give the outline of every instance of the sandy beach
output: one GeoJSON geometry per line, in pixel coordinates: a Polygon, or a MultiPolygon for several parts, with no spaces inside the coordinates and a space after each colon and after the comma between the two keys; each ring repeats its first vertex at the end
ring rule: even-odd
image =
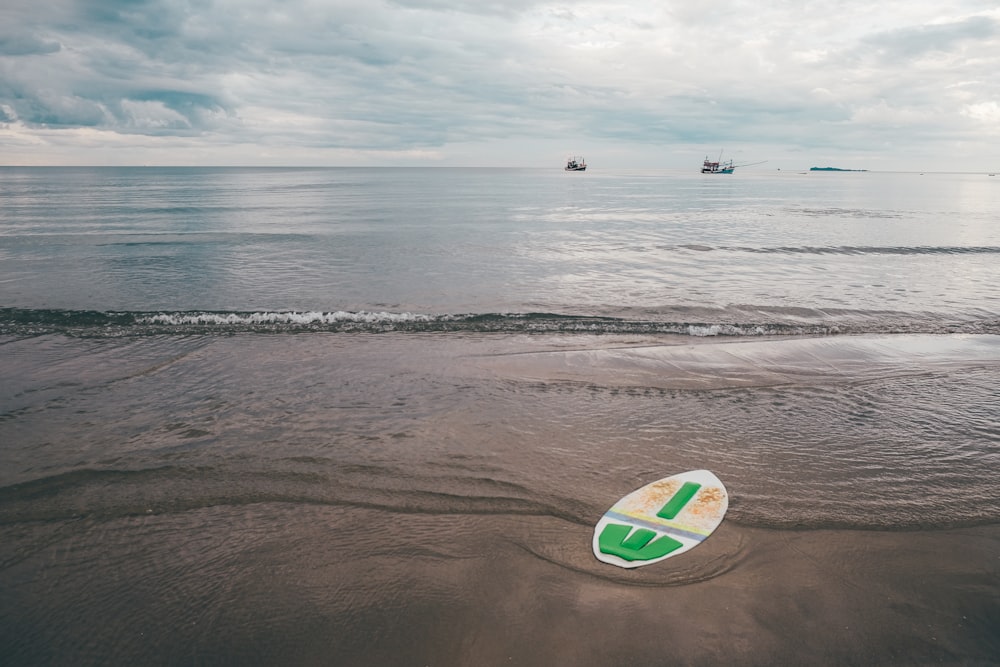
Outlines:
{"type": "Polygon", "coordinates": [[[2,638],[9,664],[109,663],[113,664],[370,665],[776,665],[995,665],[999,655],[997,589],[1000,530],[996,525],[931,531],[765,530],[727,521],[706,543],[687,554],[653,567],[629,571],[598,563],[588,549],[592,527],[555,517],[533,515],[392,513],[387,510],[260,503],[241,507],[198,510],[185,515],[135,517],[101,525],[101,541],[50,538],[46,547],[6,530],[2,553],[5,566],[2,638]],[[189,541],[163,543],[161,534],[188,534],[189,541]],[[101,555],[109,551],[129,554],[111,564],[101,555]],[[60,563],[62,576],[45,576],[53,561],[60,563]]]}

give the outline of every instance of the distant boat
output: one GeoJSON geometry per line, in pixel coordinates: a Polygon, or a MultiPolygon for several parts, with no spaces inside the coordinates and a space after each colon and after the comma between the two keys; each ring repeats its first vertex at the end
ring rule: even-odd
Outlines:
{"type": "Polygon", "coordinates": [[[701,173],[720,174],[731,174],[734,172],[735,166],[732,159],[727,162],[721,162],[721,153],[718,161],[710,161],[707,155],[702,165],[701,173]]]}
{"type": "Polygon", "coordinates": [[[767,161],[736,165],[732,159],[727,162],[722,161],[721,151],[718,161],[712,161],[706,156],[701,169],[701,173],[708,174],[732,174],[736,167],[753,166],[751,165],[762,164],[767,161]]]}
{"type": "Polygon", "coordinates": [[[568,158],[567,163],[564,169],[567,171],[586,171],[587,166],[583,157],[581,156],[575,156],[568,158]]]}

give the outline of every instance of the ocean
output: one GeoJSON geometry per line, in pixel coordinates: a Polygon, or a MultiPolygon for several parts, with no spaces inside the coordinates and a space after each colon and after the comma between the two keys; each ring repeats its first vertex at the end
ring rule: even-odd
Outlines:
{"type": "Polygon", "coordinates": [[[1000,178],[978,174],[783,171],[754,166],[726,176],[671,170],[600,170],[404,168],[0,168],[0,661],[5,665],[847,665],[1000,665],[1000,178]],[[727,485],[731,506],[720,528],[697,549],[648,567],[626,570],[598,562],[590,549],[595,523],[623,495],[662,476],[709,469],[727,485]]]}

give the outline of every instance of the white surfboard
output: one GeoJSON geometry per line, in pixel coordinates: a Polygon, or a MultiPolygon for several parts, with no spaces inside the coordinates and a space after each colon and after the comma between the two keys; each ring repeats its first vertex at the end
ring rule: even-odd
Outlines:
{"type": "Polygon", "coordinates": [[[593,551],[598,560],[625,568],[632,568],[652,564],[688,551],[702,542],[719,526],[728,508],[728,494],[722,482],[709,470],[697,470],[679,474],[653,482],[623,497],[604,514],[596,525],[593,540],[593,551]]]}

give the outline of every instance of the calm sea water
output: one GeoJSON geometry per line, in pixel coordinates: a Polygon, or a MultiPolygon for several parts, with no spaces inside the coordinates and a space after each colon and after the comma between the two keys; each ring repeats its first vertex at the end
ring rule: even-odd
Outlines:
{"type": "Polygon", "coordinates": [[[0,271],[6,329],[58,321],[70,325],[85,311],[89,327],[96,312],[128,315],[106,322],[131,325],[222,322],[252,325],[265,319],[295,329],[306,323],[337,331],[340,323],[439,325],[462,329],[470,316],[488,319],[490,329],[523,328],[525,313],[545,314],[534,329],[567,329],[562,317],[617,318],[586,323],[607,331],[654,325],[658,331],[755,333],[766,332],[945,332],[999,333],[996,290],[1000,248],[1000,180],[982,175],[751,172],[727,179],[682,173],[568,173],[532,170],[372,169],[7,169],[2,170],[0,271]]]}
{"type": "Polygon", "coordinates": [[[729,177],[680,172],[447,169],[0,168],[0,651],[10,664],[654,664],[669,652],[685,664],[998,664],[1000,609],[1000,179],[983,174],[797,173],[746,168],[729,177]],[[619,496],[660,477],[699,467],[713,470],[731,491],[731,511],[715,536],[683,557],[629,573],[597,562],[589,551],[593,524],[619,496]],[[637,642],[641,627],[658,637],[637,642]]]}

